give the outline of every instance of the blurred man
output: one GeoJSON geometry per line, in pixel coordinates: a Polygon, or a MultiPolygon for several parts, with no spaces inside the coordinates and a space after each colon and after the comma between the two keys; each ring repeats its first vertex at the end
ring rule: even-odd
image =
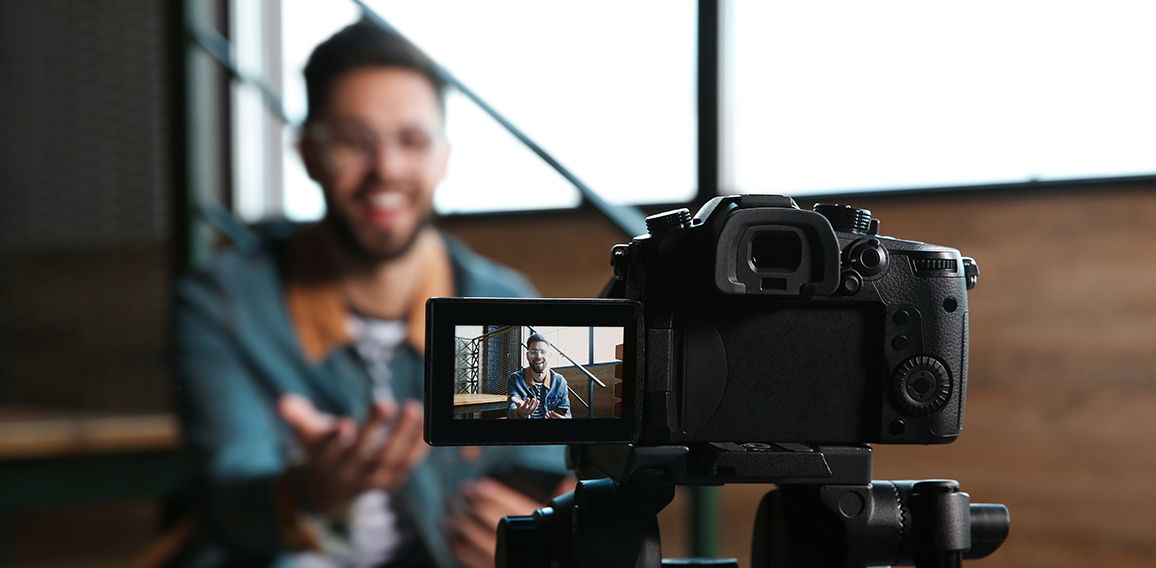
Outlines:
{"type": "Polygon", "coordinates": [[[527,352],[526,357],[528,366],[512,374],[508,381],[509,404],[508,409],[508,418],[517,419],[539,418],[558,419],[571,419],[568,385],[565,378],[548,367],[546,358],[549,353],[549,343],[541,336],[535,333],[531,335],[527,341],[527,352]]]}
{"type": "Polygon", "coordinates": [[[530,513],[541,504],[493,479],[523,469],[563,472],[560,448],[429,448],[422,440],[424,302],[431,296],[531,296],[534,290],[521,275],[480,257],[431,226],[433,191],[445,175],[450,151],[444,128],[444,85],[434,65],[411,44],[364,21],[343,30],[316,48],[305,70],[310,109],[299,148],[309,174],[323,189],[328,211],[323,221],[298,232],[268,235],[255,250],[226,252],[179,285],[176,321],[176,360],[185,437],[195,456],[199,536],[179,559],[193,565],[409,566],[492,565],[496,524],[503,515],[530,513]]]}

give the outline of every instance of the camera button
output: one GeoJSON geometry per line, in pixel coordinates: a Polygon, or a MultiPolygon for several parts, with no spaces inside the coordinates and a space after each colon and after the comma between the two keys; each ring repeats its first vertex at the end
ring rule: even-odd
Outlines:
{"type": "Polygon", "coordinates": [[[858,273],[847,269],[841,276],[840,284],[838,289],[838,293],[845,296],[852,296],[856,294],[862,289],[863,283],[862,279],[858,273]]]}
{"type": "Polygon", "coordinates": [[[909,346],[910,342],[907,336],[901,335],[894,338],[891,344],[894,349],[899,351],[906,350],[909,346]]]}
{"type": "Polygon", "coordinates": [[[907,325],[911,320],[911,313],[906,310],[900,310],[893,315],[893,322],[898,325],[907,325]]]}
{"type": "Polygon", "coordinates": [[[878,239],[872,238],[860,240],[849,249],[848,258],[851,268],[865,277],[872,277],[882,274],[888,267],[888,254],[886,249],[878,239]]]}

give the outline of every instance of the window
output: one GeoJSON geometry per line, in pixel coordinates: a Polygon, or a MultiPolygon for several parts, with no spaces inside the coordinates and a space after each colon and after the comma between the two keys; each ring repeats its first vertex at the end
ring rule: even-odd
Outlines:
{"type": "MultiPolygon", "coordinates": [[[[1153,3],[1119,0],[1090,4],[979,1],[962,6],[911,1],[810,3],[721,0],[721,192],[782,193],[792,195],[943,188],[1156,174],[1156,37],[1146,27],[1156,16],[1153,3]]],[[[529,0],[495,0],[491,2],[370,0],[367,4],[426,51],[609,202],[619,204],[681,203],[696,198],[696,61],[698,3],[691,0],[533,2],[529,0]]],[[[434,202],[440,213],[569,208],[581,201],[577,190],[462,95],[450,93],[448,132],[454,149],[448,176],[434,202]]],[[[258,96],[252,92],[234,101],[235,208],[247,221],[280,214],[299,221],[320,217],[324,207],[318,188],[306,177],[294,147],[298,132],[290,125],[268,147],[278,159],[258,160],[252,115],[258,96]],[[266,173],[241,171],[264,166],[266,173]]],[[[243,44],[255,37],[283,57],[261,74],[279,85],[290,120],[300,122],[306,111],[301,71],[312,47],[362,14],[351,0],[285,0],[276,32],[233,30],[239,62],[258,60],[243,44]]],[[[245,18],[239,3],[233,8],[238,27],[245,18]]]]}
{"type": "Polygon", "coordinates": [[[956,186],[1156,174],[1156,36],[1150,32],[1156,9],[1151,2],[1058,3],[1045,1],[941,3],[911,1],[807,3],[735,0],[726,18],[734,30],[724,48],[732,81],[726,86],[732,110],[724,191],[800,194],[956,186]]]}
{"type": "MultiPolygon", "coordinates": [[[[694,74],[696,6],[691,0],[622,2],[598,1],[538,2],[519,0],[476,2],[439,0],[419,2],[384,1],[368,2],[371,7],[544,148],[605,199],[613,203],[664,203],[689,201],[695,194],[695,125],[694,74]]],[[[436,195],[435,207],[442,213],[576,207],[580,200],[578,191],[465,97],[452,92],[448,101],[448,135],[453,147],[449,173],[436,195]]],[[[300,0],[283,3],[284,101],[290,117],[298,121],[305,116],[305,95],[301,73],[312,47],[361,15],[356,5],[347,1],[309,2],[300,0]]],[[[318,189],[307,177],[292,147],[298,134],[290,128],[285,139],[285,214],[297,220],[321,216],[324,207],[318,189]]]]}

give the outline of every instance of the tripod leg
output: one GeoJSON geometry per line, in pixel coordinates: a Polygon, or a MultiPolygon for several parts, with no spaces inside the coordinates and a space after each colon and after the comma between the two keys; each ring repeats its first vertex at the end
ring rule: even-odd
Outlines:
{"type": "Polygon", "coordinates": [[[659,525],[658,524],[657,515],[651,521],[636,562],[635,568],[661,568],[662,564],[662,558],[659,525]]]}

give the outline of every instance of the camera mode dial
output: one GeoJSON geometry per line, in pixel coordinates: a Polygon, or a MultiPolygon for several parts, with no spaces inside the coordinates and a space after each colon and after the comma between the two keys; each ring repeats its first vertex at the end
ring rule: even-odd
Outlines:
{"type": "Polygon", "coordinates": [[[827,219],[836,231],[847,231],[862,234],[873,235],[878,233],[878,221],[871,219],[871,211],[866,209],[860,209],[845,205],[837,204],[816,204],[812,209],[827,219]]]}
{"type": "Polygon", "coordinates": [[[894,375],[893,390],[897,402],[902,409],[913,415],[926,415],[941,410],[946,404],[952,392],[952,383],[949,372],[941,362],[931,356],[921,355],[907,359],[896,370],[894,375]]]}

